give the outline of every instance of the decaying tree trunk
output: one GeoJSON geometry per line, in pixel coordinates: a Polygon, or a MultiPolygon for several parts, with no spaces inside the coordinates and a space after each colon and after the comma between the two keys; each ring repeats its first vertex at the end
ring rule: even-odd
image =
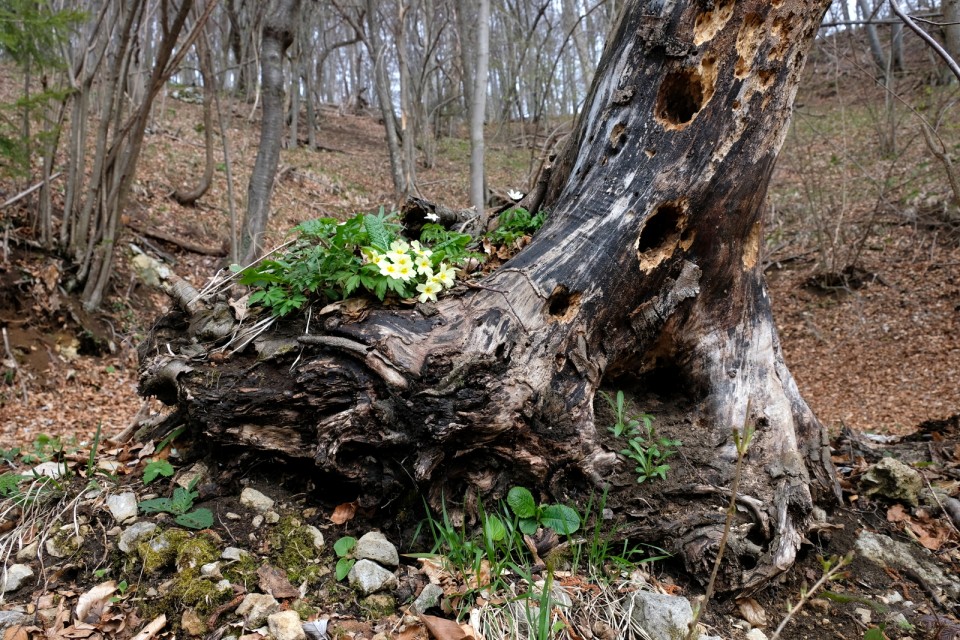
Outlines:
{"type": "Polygon", "coordinates": [[[141,390],[178,406],[172,421],[186,422],[218,442],[240,444],[309,460],[355,484],[368,505],[410,489],[412,477],[434,505],[502,496],[513,484],[534,487],[561,500],[582,496],[596,486],[611,483],[610,504],[633,523],[629,532],[680,554],[694,573],[704,576],[718,545],[736,456],[730,430],[746,423],[757,428],[740,485],[743,505],[725,557],[725,588],[755,588],[790,567],[809,524],[815,498],[831,498],[837,491],[820,424],[804,402],[783,360],[761,271],[761,221],[767,183],[786,129],[801,68],[828,0],[657,2],[628,2],[601,61],[580,121],[554,168],[544,203],[551,213],[545,226],[519,255],[478,283],[433,305],[330,312],[294,326],[278,327],[227,359],[207,357],[236,327],[224,301],[168,317],[141,349],[141,390]],[[594,411],[594,396],[605,380],[611,388],[630,386],[640,407],[654,413],[659,431],[684,442],[666,481],[639,485],[594,411]]]}

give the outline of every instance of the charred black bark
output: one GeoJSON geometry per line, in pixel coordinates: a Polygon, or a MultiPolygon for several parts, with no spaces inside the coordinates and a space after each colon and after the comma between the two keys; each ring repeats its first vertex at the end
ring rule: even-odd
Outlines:
{"type": "Polygon", "coordinates": [[[791,565],[808,524],[815,497],[831,498],[837,490],[819,423],[803,401],[783,361],[761,272],[762,212],[767,182],[784,133],[801,68],[827,1],[629,2],[606,52],[570,145],[556,162],[545,197],[552,210],[547,223],[523,252],[480,282],[435,305],[371,310],[349,303],[303,325],[261,336],[226,362],[209,354],[233,329],[210,318],[187,333],[208,337],[178,350],[176,332],[156,332],[142,350],[142,384],[154,394],[175,398],[182,418],[214,439],[306,457],[364,487],[363,494],[385,497],[403,489],[403,478],[412,477],[437,506],[441,498],[502,496],[511,485],[524,484],[565,499],[592,485],[612,485],[611,504],[635,522],[631,530],[680,554],[694,573],[705,576],[723,529],[723,509],[736,458],[730,429],[747,423],[757,429],[741,481],[743,511],[732,534],[723,584],[728,588],[756,588],[791,565]],[[637,497],[631,469],[594,415],[594,395],[605,379],[631,385],[641,405],[657,415],[658,430],[685,442],[666,482],[643,484],[637,497]]]}

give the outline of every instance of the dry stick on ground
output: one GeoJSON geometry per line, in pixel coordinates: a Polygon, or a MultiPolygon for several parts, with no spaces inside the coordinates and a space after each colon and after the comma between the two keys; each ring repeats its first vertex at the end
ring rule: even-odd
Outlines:
{"type": "Polygon", "coordinates": [[[62,172],[57,172],[48,178],[50,179],[43,180],[37,183],[0,204],[0,209],[3,209],[15,203],[39,189],[46,183],[51,182],[60,176],[62,172]]]}
{"type": "Polygon", "coordinates": [[[19,379],[22,393],[22,399],[25,404],[28,400],[28,395],[25,382],[19,374],[19,367],[14,353],[11,348],[6,327],[2,327],[2,338],[5,351],[7,358],[4,363],[12,371],[15,378],[19,379]]]}
{"type": "Polygon", "coordinates": [[[724,528],[718,547],[717,553],[708,584],[702,602],[697,608],[695,615],[689,626],[686,640],[693,640],[698,635],[697,626],[702,614],[713,595],[715,587],[716,579],[737,510],[737,495],[742,472],[742,463],[753,436],[754,429],[748,425],[752,401],[748,400],[741,431],[734,427],[732,433],[737,452],[737,458],[730,491],[730,500],[728,504],[724,528]]]}

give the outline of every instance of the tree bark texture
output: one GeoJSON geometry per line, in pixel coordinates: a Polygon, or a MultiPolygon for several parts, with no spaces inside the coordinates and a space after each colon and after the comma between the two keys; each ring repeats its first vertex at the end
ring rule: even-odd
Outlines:
{"type": "Polygon", "coordinates": [[[757,429],[740,480],[742,511],[731,533],[720,582],[727,589],[755,589],[791,566],[809,524],[815,498],[831,499],[838,492],[820,424],[805,404],[783,360],[760,267],[762,213],[767,183],[786,128],[805,57],[828,0],[727,0],[715,2],[628,2],[611,37],[567,150],[558,159],[545,200],[551,216],[527,248],[492,274],[434,305],[368,310],[361,314],[333,310],[296,327],[277,328],[228,358],[205,358],[235,331],[225,303],[167,319],[141,348],[141,390],[178,407],[168,423],[186,422],[218,442],[240,444],[308,460],[356,485],[361,500],[372,505],[418,485],[433,506],[467,505],[504,495],[513,484],[534,487],[560,501],[584,498],[596,486],[610,486],[610,504],[630,521],[628,533],[676,552],[695,575],[707,576],[719,542],[736,458],[731,429],[747,424],[757,429]],[[625,445],[612,438],[595,414],[594,396],[601,385],[632,390],[638,406],[655,414],[659,434],[684,440],[666,481],[637,484],[632,466],[615,453],[625,445]]]}
{"type": "Polygon", "coordinates": [[[251,262],[260,254],[263,235],[269,216],[269,210],[282,142],[285,110],[284,95],[283,61],[285,52],[293,42],[296,30],[296,17],[299,12],[299,0],[275,0],[268,11],[264,22],[261,46],[261,89],[263,98],[260,143],[248,189],[247,211],[242,228],[240,253],[245,265],[251,262]]]}

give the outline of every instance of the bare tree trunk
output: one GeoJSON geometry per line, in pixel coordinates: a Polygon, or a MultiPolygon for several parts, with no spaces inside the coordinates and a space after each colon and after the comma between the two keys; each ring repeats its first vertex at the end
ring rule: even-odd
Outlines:
{"type": "Polygon", "coordinates": [[[191,206],[208,191],[211,184],[214,171],[214,136],[213,103],[217,88],[210,51],[205,39],[201,37],[197,43],[198,56],[201,76],[203,84],[203,117],[205,156],[204,172],[198,184],[194,189],[187,191],[175,190],[172,197],[180,204],[191,206]]]}
{"type": "Polygon", "coordinates": [[[366,7],[367,36],[365,39],[371,58],[375,88],[384,125],[393,182],[396,195],[401,198],[407,193],[403,159],[391,95],[389,78],[387,72],[385,47],[380,36],[380,28],[376,0],[367,0],[366,7]]]}
{"type": "MultiPolygon", "coordinates": [[[[947,51],[954,60],[960,62],[960,0],[942,0],[941,7],[941,11],[944,24],[943,31],[944,42],[947,51]]],[[[945,78],[951,78],[955,80],[948,69],[945,73],[945,78]]]]}
{"type": "Polygon", "coordinates": [[[693,574],[705,579],[723,531],[721,511],[737,460],[730,429],[745,425],[757,428],[740,481],[744,511],[738,512],[719,582],[726,588],[755,589],[791,566],[811,518],[815,497],[830,499],[838,490],[820,424],[801,397],[783,360],[763,278],[761,255],[763,211],[767,184],[787,127],[804,60],[815,36],[828,0],[744,0],[734,3],[677,2],[657,5],[637,0],[626,2],[568,146],[558,159],[545,203],[551,215],[528,247],[477,285],[426,307],[372,310],[361,321],[333,311],[310,322],[289,322],[224,362],[209,363],[197,358],[197,343],[213,350],[228,333],[216,309],[197,309],[167,318],[141,348],[141,390],[179,407],[164,427],[185,422],[214,442],[257,448],[311,461],[346,480],[365,505],[385,504],[417,483],[432,505],[477,504],[522,483],[562,500],[585,499],[596,483],[610,486],[610,505],[632,523],[624,533],[663,545],[683,559],[693,574]],[[639,406],[655,407],[659,433],[685,441],[666,481],[640,484],[617,452],[622,446],[595,420],[594,395],[603,382],[634,387],[639,406]]]}
{"type": "Polygon", "coordinates": [[[260,141],[254,168],[249,181],[247,209],[242,226],[240,252],[243,263],[251,263],[262,251],[262,238],[269,216],[269,210],[282,142],[285,106],[284,101],[283,61],[285,51],[293,43],[300,0],[273,0],[267,14],[263,29],[261,52],[261,83],[263,100],[260,141]]]}
{"type": "Polygon", "coordinates": [[[469,109],[471,154],[470,159],[470,189],[471,203],[479,214],[483,217],[486,204],[486,185],[484,167],[484,125],[485,121],[489,55],[490,0],[477,0],[476,67],[473,75],[475,82],[469,109]]]}
{"type": "MultiPolygon", "coordinates": [[[[883,71],[887,68],[886,60],[886,56],[883,50],[875,24],[869,22],[864,25],[872,58],[879,70],[883,71]]],[[[872,21],[876,16],[877,9],[871,9],[867,0],[857,0],[858,8],[861,14],[861,19],[868,21],[872,21]]]]}

